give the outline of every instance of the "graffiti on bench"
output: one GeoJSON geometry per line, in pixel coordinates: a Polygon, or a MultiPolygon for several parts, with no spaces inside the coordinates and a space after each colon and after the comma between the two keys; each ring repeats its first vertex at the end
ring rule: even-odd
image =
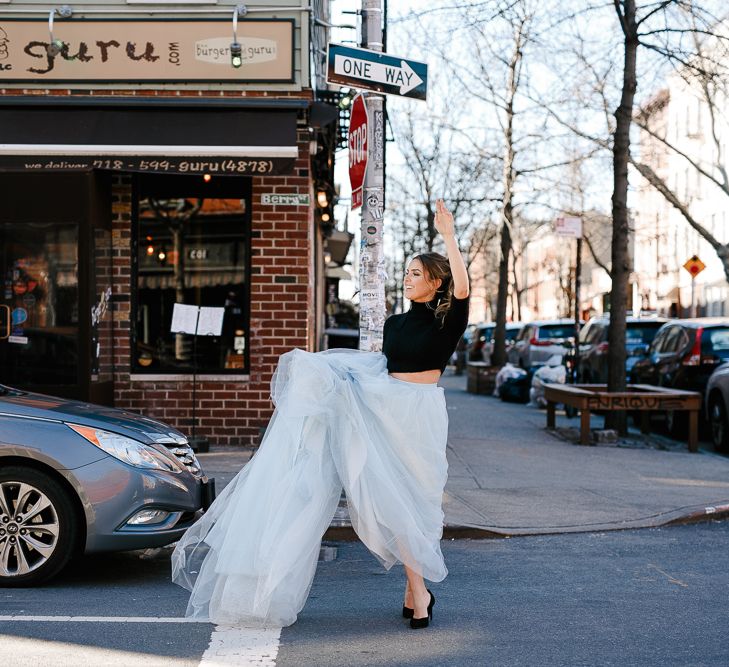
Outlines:
{"type": "Polygon", "coordinates": [[[662,410],[674,410],[689,409],[686,403],[685,399],[679,397],[663,396],[620,396],[599,395],[588,398],[587,403],[587,408],[591,410],[614,410],[625,409],[662,410]]]}

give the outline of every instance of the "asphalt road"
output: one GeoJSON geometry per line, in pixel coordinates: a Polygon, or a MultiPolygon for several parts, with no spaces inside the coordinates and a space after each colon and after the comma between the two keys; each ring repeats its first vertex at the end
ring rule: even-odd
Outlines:
{"type": "Polygon", "coordinates": [[[169,550],[108,555],[80,560],[50,585],[37,589],[0,589],[0,619],[0,635],[1,664],[17,666],[74,665],[277,665],[281,667],[439,666],[594,665],[700,665],[724,667],[729,663],[729,611],[727,607],[729,522],[654,529],[500,539],[447,541],[442,545],[451,574],[445,581],[432,587],[437,599],[433,624],[427,630],[411,631],[400,615],[403,574],[398,568],[386,574],[360,543],[338,543],[336,559],[320,563],[309,601],[296,624],[268,638],[217,629],[207,623],[183,623],[187,593],[169,582],[169,550]],[[234,651],[214,656],[225,641],[237,643],[234,651]]]}

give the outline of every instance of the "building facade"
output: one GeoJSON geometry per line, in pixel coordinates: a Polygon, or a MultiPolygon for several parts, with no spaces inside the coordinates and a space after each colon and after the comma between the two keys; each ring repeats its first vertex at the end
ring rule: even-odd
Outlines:
{"type": "MultiPolygon", "coordinates": [[[[515,225],[512,237],[513,248],[509,272],[509,289],[507,301],[507,322],[562,318],[574,315],[576,240],[556,235],[553,223],[529,221],[515,225]]],[[[582,214],[583,232],[588,240],[582,243],[580,306],[582,319],[608,311],[611,282],[608,270],[610,258],[611,231],[610,218],[593,210],[582,214]]],[[[499,253],[498,238],[495,238],[472,259],[469,271],[472,281],[471,320],[475,322],[495,320],[499,253]]],[[[632,251],[632,234],[629,246],[632,251]]]]}
{"type": "Polygon", "coordinates": [[[336,95],[323,88],[328,2],[307,6],[288,0],[244,6],[225,3],[82,2],[64,8],[13,0],[0,5],[0,271],[4,280],[0,303],[0,382],[22,388],[129,409],[167,422],[188,434],[229,445],[255,443],[271,415],[270,383],[279,355],[294,347],[319,350],[326,324],[326,260],[343,254],[333,221],[333,155],[338,135],[336,95]]]}
{"type": "MultiPolygon", "coordinates": [[[[729,222],[726,211],[729,195],[700,170],[721,180],[729,143],[729,125],[724,116],[726,97],[718,90],[711,105],[699,87],[674,74],[667,81],[667,87],[655,95],[641,110],[641,120],[648,129],[640,131],[639,160],[653,170],[696,221],[722,244],[729,244],[729,222]]],[[[635,271],[640,298],[644,308],[669,316],[721,316],[729,314],[727,280],[721,260],[706,239],[691,226],[681,212],[646,180],[641,179],[636,190],[633,209],[635,221],[636,249],[635,271]],[[693,279],[683,265],[695,254],[707,267],[693,279]]]]}

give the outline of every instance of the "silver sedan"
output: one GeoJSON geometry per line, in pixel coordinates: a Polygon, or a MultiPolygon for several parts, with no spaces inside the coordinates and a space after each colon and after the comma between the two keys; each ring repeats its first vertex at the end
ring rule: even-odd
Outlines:
{"type": "Polygon", "coordinates": [[[27,586],[42,583],[59,572],[75,554],[157,547],[176,541],[214,498],[214,482],[206,478],[184,434],[162,423],[134,413],[86,403],[21,391],[0,385],[0,586],[27,586]]]}

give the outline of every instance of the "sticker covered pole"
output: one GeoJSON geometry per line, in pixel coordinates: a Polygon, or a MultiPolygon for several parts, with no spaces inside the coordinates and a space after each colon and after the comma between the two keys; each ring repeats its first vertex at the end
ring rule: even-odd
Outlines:
{"type": "MultiPolygon", "coordinates": [[[[382,334],[385,318],[385,287],[386,275],[383,245],[384,195],[384,148],[385,136],[383,95],[372,93],[366,97],[367,117],[367,164],[362,191],[360,258],[359,276],[360,290],[360,334],[359,349],[365,351],[382,351],[382,334]]],[[[373,51],[382,51],[382,15],[381,0],[362,0],[362,46],[373,51]]]]}

